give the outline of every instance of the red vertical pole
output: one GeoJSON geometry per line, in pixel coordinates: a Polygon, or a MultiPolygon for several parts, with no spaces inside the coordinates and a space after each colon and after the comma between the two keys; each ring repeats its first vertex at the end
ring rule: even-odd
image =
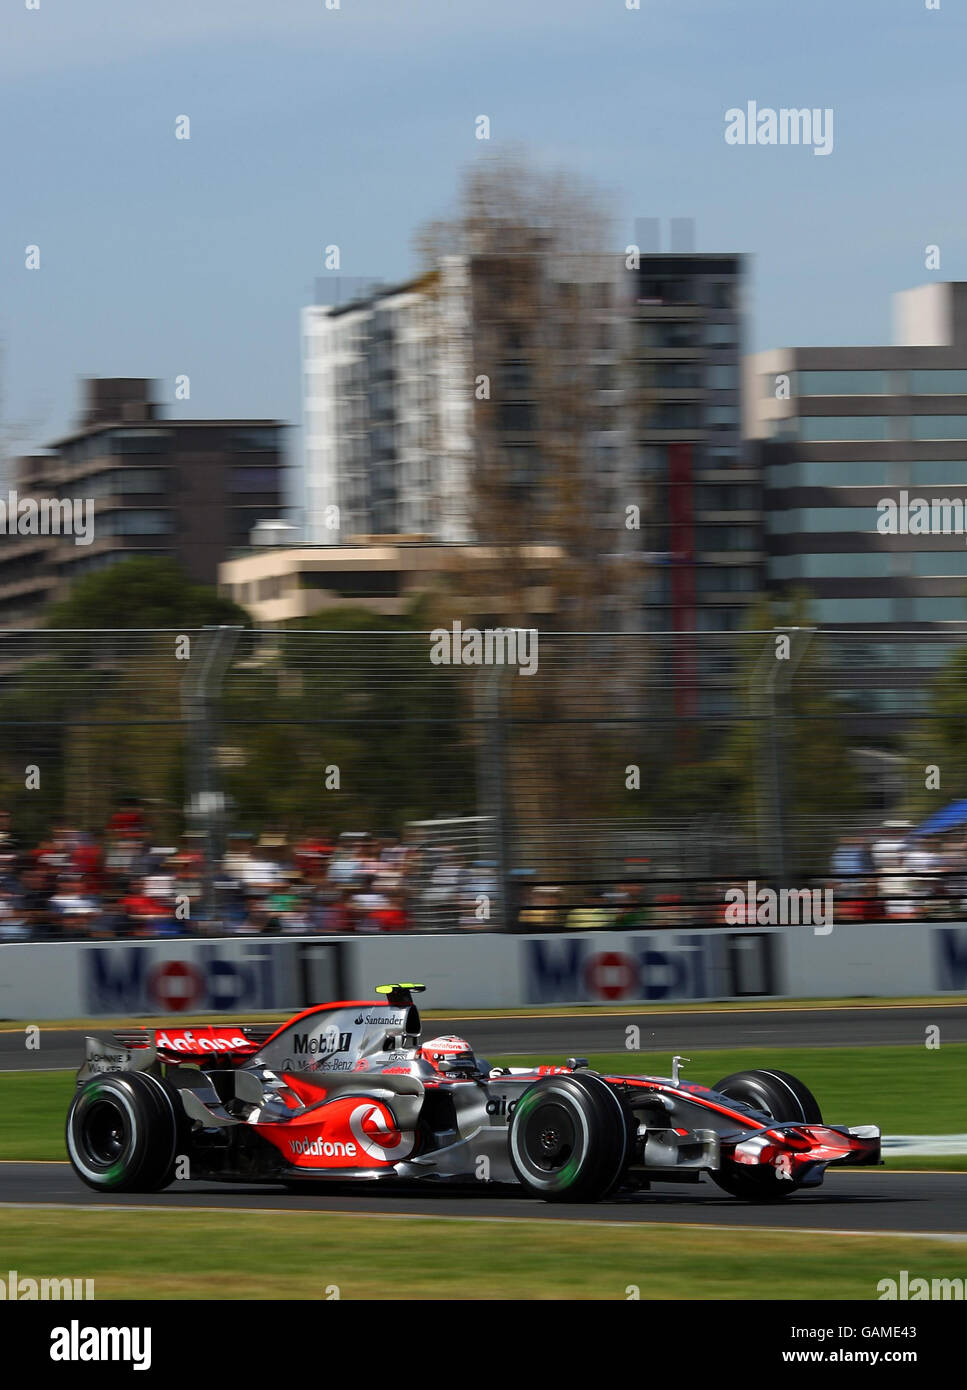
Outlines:
{"type": "Polygon", "coordinates": [[[693,449],[691,442],[669,444],[669,516],[670,528],[669,547],[673,554],[671,569],[672,630],[676,635],[673,658],[675,712],[677,717],[693,717],[697,712],[697,679],[694,641],[683,635],[694,633],[696,628],[696,584],[694,530],[693,449]]]}

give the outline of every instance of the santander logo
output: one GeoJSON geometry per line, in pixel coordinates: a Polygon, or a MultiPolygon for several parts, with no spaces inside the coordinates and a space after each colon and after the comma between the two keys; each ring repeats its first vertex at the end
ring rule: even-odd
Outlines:
{"type": "Polygon", "coordinates": [[[355,1107],[349,1118],[349,1126],[353,1137],[368,1156],[386,1162],[396,1162],[408,1157],[414,1146],[414,1136],[404,1136],[397,1128],[391,1116],[382,1105],[376,1102],[366,1102],[355,1107]]]}

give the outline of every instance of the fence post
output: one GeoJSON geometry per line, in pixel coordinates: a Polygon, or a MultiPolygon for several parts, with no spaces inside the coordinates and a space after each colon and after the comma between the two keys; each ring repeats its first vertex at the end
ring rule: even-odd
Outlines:
{"type": "Polygon", "coordinates": [[[477,803],[479,816],[493,819],[495,830],[495,846],[500,899],[500,928],[509,931],[513,922],[513,861],[507,767],[507,740],[503,696],[503,668],[495,666],[481,668],[479,677],[475,684],[476,715],[485,734],[479,746],[477,770],[477,803]]]}
{"type": "Polygon", "coordinates": [[[788,866],[787,843],[785,767],[785,738],[786,712],[779,713],[777,695],[783,700],[788,694],[794,678],[816,629],[793,627],[775,629],[753,673],[752,690],[754,704],[766,726],[767,762],[764,772],[765,794],[757,797],[757,835],[760,857],[773,881],[780,885],[785,884],[788,866]],[[789,658],[781,661],[776,654],[775,637],[787,636],[791,637],[789,658]]]}
{"type": "Polygon", "coordinates": [[[191,656],[181,689],[182,709],[187,725],[186,752],[186,789],[188,814],[196,816],[203,829],[205,845],[202,912],[209,920],[215,912],[215,877],[224,849],[224,798],[219,788],[213,757],[217,728],[215,701],[221,693],[225,672],[243,628],[235,626],[211,626],[203,628],[195,639],[201,650],[191,656]]]}

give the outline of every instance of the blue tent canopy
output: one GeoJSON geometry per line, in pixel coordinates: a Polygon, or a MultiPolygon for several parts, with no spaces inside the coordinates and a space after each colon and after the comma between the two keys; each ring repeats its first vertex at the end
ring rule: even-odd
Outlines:
{"type": "Polygon", "coordinates": [[[953,802],[933,814],[914,830],[914,834],[919,836],[936,834],[955,827],[967,824],[967,799],[961,799],[953,802]]]}

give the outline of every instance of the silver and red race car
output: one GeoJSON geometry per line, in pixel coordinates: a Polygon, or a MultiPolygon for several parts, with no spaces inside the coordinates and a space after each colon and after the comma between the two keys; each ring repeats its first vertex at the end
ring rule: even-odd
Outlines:
{"type": "Polygon", "coordinates": [[[412,996],[424,986],[401,983],[379,987],[380,1000],[327,1003],[298,1014],[281,1026],[219,1024],[119,1031],[108,1038],[89,1037],[66,1127],[67,1151],[78,1177],[100,1192],[158,1192],[177,1179],[260,1181],[302,1188],[312,1181],[374,1179],[517,1183],[535,1197],[554,1202],[592,1202],[659,1181],[699,1182],[704,1173],[732,1196],[772,1201],[820,1184],[828,1164],[878,1164],[881,1132],[874,1126],[847,1127],[824,1124],[816,1101],[802,1082],[778,1070],[736,1072],[710,1088],[682,1079],[677,1056],[670,1077],[600,1074],[576,1057],[562,1065],[527,1068],[492,1067],[457,1037],[421,1042],[421,1020],[412,996]]]}

